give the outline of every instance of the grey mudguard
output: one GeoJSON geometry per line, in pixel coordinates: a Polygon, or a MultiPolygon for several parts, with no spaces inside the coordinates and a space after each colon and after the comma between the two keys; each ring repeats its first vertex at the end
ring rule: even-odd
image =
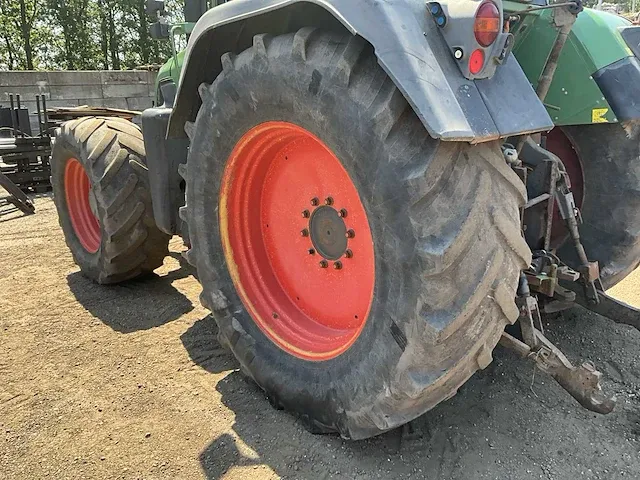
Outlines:
{"type": "Polygon", "coordinates": [[[239,53],[251,45],[253,35],[261,33],[281,34],[294,31],[305,26],[317,26],[323,28],[344,28],[372,43],[380,64],[402,92],[432,137],[450,141],[482,142],[515,135],[553,129],[552,121],[512,54],[498,69],[493,78],[473,81],[463,77],[423,0],[234,0],[210,10],[197,22],[189,40],[177,98],[168,131],[169,137],[182,137],[184,123],[194,119],[200,104],[197,88],[200,83],[213,81],[221,71],[220,56],[228,51],[239,53]]]}

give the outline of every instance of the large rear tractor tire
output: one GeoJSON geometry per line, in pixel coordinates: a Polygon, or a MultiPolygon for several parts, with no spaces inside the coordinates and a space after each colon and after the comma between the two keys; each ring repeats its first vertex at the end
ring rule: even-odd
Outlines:
{"type": "Polygon", "coordinates": [[[186,171],[187,203],[180,213],[188,224],[192,245],[187,257],[196,266],[203,289],[201,300],[217,320],[221,339],[274,404],[299,414],[304,424],[315,432],[339,432],[344,438],[359,439],[373,436],[408,422],[452,396],[474,372],[487,366],[504,327],[519,316],[514,300],[520,270],[530,262],[530,252],[520,233],[518,208],[527,200],[524,186],[504,162],[498,143],[473,146],[463,143],[440,142],[430,137],[406,100],[378,64],[371,47],[357,37],[307,28],[293,34],[255,37],[253,47],[236,56],[226,53],[222,58],[223,71],[213,84],[200,86],[202,105],[194,124],[185,127],[192,140],[186,171]]]}
{"type": "MultiPolygon", "coordinates": [[[[559,156],[567,168],[584,222],[580,227],[581,238],[589,259],[599,261],[604,288],[610,288],[625,278],[640,264],[640,124],[625,126],[618,124],[596,124],[555,128],[547,138],[547,149],[559,156]]],[[[559,248],[560,257],[574,267],[578,266],[577,255],[569,241],[559,248]]]]}
{"type": "Polygon", "coordinates": [[[132,123],[122,119],[111,118],[85,117],[64,124],[55,140],[51,163],[54,198],[65,239],[75,261],[85,276],[101,284],[117,283],[148,273],[161,266],[168,251],[169,237],[155,226],[148,183],[143,139],[140,129],[132,123]]]}

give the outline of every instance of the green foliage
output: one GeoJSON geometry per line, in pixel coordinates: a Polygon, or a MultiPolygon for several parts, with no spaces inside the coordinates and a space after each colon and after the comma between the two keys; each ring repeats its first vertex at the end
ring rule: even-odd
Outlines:
{"type": "MultiPolygon", "coordinates": [[[[104,69],[132,69],[140,66],[163,63],[171,54],[170,43],[152,39],[149,35],[149,22],[154,21],[145,14],[145,0],[0,0],[0,69],[16,70],[33,69],[37,70],[56,69],[81,70],[104,69]]],[[[182,14],[183,0],[167,0],[167,8],[170,21],[179,21],[182,14]]]]}
{"type": "MultiPolygon", "coordinates": [[[[610,4],[618,5],[619,9],[618,11],[622,13],[625,12],[632,12],[637,11],[640,6],[640,0],[604,0],[603,3],[610,4]]],[[[583,2],[586,7],[592,8],[596,8],[598,4],[598,0],[587,0],[583,2]]]]}
{"type": "Polygon", "coordinates": [[[8,68],[19,68],[30,69],[34,68],[32,36],[35,24],[43,10],[35,0],[0,0],[0,39],[2,47],[0,51],[4,53],[0,58],[0,65],[5,62],[8,68]]]}

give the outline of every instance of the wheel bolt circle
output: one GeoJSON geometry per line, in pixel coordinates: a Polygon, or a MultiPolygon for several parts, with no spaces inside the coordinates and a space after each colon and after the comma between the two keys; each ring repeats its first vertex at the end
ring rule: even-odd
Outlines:
{"type": "Polygon", "coordinates": [[[308,252],[310,255],[314,255],[316,252],[314,251],[316,250],[312,248],[308,250],[308,252]]]}
{"type": "Polygon", "coordinates": [[[344,208],[339,211],[339,216],[343,218],[346,218],[348,213],[346,209],[345,210],[344,208]]]}
{"type": "Polygon", "coordinates": [[[328,268],[328,262],[325,260],[323,260],[319,262],[320,267],[323,268],[328,268]]]}
{"type": "Polygon", "coordinates": [[[348,249],[345,252],[345,257],[350,259],[351,258],[353,257],[353,253],[352,250],[348,249]]]}
{"type": "Polygon", "coordinates": [[[304,237],[308,237],[309,235],[309,230],[305,228],[301,231],[301,235],[304,237]]]}
{"type": "Polygon", "coordinates": [[[318,206],[319,204],[319,199],[316,197],[315,197],[311,199],[311,205],[314,206],[318,206]]]}
{"type": "Polygon", "coordinates": [[[338,261],[336,261],[333,266],[334,266],[334,269],[339,270],[341,270],[343,267],[342,262],[338,261]]]}
{"type": "Polygon", "coordinates": [[[310,217],[310,213],[309,210],[304,210],[302,213],[303,218],[308,218],[310,217]]]}
{"type": "Polygon", "coordinates": [[[328,207],[329,206],[333,205],[334,201],[332,197],[328,197],[325,199],[325,203],[328,207]]]}
{"type": "Polygon", "coordinates": [[[347,238],[354,238],[355,236],[355,231],[353,229],[349,229],[346,234],[347,238]]]}

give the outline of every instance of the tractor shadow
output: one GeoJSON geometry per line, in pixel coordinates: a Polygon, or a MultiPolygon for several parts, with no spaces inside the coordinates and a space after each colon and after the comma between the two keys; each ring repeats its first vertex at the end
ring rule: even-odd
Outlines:
{"type": "MultiPolygon", "coordinates": [[[[272,408],[261,390],[239,372],[236,360],[217,345],[215,322],[208,316],[195,324],[182,338],[192,360],[210,372],[233,371],[215,385],[223,403],[236,417],[231,430],[215,438],[199,455],[200,466],[208,479],[219,479],[231,472],[253,478],[270,478],[275,475],[284,478],[319,480],[332,479],[448,478],[453,479],[490,478],[534,479],[541,478],[577,478],[586,461],[594,471],[611,472],[622,457],[618,454],[602,457],[601,451],[612,451],[606,445],[616,445],[629,432],[630,412],[639,407],[638,403],[619,405],[614,413],[603,416],[584,410],[549,377],[538,371],[535,375],[531,364],[499,346],[494,352],[494,361],[488,368],[475,374],[452,398],[406,426],[368,440],[348,442],[335,435],[312,435],[294,415],[272,408]],[[595,437],[601,438],[596,461],[592,462],[595,437]],[[202,355],[204,344],[210,345],[210,354],[202,355]]],[[[589,348],[585,348],[585,339],[592,338],[606,326],[611,327],[607,321],[582,310],[555,321],[553,338],[572,359],[605,356],[612,345],[589,342],[589,348]],[[576,335],[578,326],[584,330],[576,335]]],[[[626,372],[634,361],[630,358],[619,367],[626,372]]],[[[636,343],[640,345],[640,336],[632,332],[636,343]]]]}
{"type": "Polygon", "coordinates": [[[180,338],[190,358],[194,363],[207,371],[207,372],[216,374],[232,370],[236,370],[238,366],[237,362],[231,353],[219,344],[217,337],[218,329],[215,321],[211,315],[207,316],[193,323],[191,327],[180,336],[180,338]]]}
{"type": "MultiPolygon", "coordinates": [[[[339,479],[414,478],[481,478],[474,475],[477,464],[474,458],[489,457],[495,447],[488,440],[500,418],[489,400],[492,396],[491,387],[501,373],[490,368],[470,380],[450,402],[446,402],[408,425],[368,440],[356,441],[345,440],[336,435],[312,435],[294,415],[272,408],[260,388],[236,370],[217,383],[216,388],[221,395],[222,403],[235,414],[234,434],[226,433],[215,439],[199,454],[199,461],[207,479],[221,479],[232,469],[246,469],[258,478],[271,478],[272,472],[283,478],[318,480],[339,479]],[[473,460],[469,466],[460,467],[469,452],[473,460]]],[[[511,387],[503,385],[500,390],[505,398],[501,403],[513,405],[518,397],[510,381],[511,387]]],[[[230,358],[231,364],[238,364],[230,358]]]]}
{"type": "Polygon", "coordinates": [[[182,258],[179,253],[171,251],[169,255],[180,262],[180,267],[163,275],[154,274],[115,285],[104,286],[93,283],[79,272],[70,273],[67,277],[67,282],[76,299],[94,316],[114,330],[123,333],[129,333],[158,327],[177,319],[194,308],[192,302],[172,285],[174,281],[191,275],[195,272],[182,258]]]}

